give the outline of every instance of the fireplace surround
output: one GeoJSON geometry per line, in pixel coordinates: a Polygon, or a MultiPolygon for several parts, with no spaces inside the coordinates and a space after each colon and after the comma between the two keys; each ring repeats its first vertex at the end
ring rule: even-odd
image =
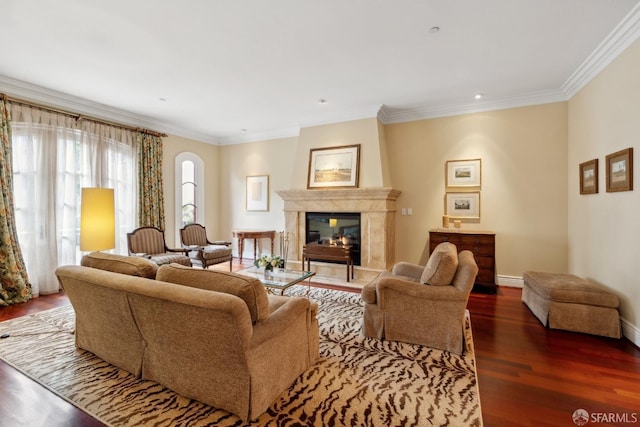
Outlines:
{"type": "MultiPolygon", "coordinates": [[[[395,226],[396,200],[401,192],[392,188],[363,188],[361,189],[300,190],[281,190],[276,192],[284,200],[285,229],[289,239],[288,263],[294,268],[301,268],[302,249],[306,241],[306,212],[313,212],[360,212],[360,266],[356,267],[356,280],[370,280],[376,277],[379,272],[390,269],[395,261],[395,226]]],[[[318,274],[342,277],[344,272],[344,266],[326,263],[314,263],[313,267],[318,274]]]]}

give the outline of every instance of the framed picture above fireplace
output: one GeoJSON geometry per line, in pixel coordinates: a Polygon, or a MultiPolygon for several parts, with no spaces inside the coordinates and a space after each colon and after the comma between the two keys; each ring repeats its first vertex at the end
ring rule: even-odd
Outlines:
{"type": "Polygon", "coordinates": [[[310,151],[307,189],[348,188],[357,188],[359,177],[359,158],[360,144],[347,146],[310,149],[310,151]]]}

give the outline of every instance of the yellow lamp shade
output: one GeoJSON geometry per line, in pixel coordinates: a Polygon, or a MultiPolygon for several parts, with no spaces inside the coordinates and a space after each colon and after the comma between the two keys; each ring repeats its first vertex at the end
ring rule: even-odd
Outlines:
{"type": "Polygon", "coordinates": [[[115,220],[114,197],[114,190],[106,188],[82,188],[81,199],[80,240],[80,251],[97,251],[115,248],[115,220]]]}
{"type": "Polygon", "coordinates": [[[329,225],[332,229],[333,228],[337,227],[337,224],[338,220],[334,218],[330,218],[329,221],[329,225]]]}

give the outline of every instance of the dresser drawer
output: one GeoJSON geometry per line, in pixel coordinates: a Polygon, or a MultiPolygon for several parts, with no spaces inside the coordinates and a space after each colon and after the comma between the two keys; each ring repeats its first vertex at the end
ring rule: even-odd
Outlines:
{"type": "Polygon", "coordinates": [[[469,246],[462,245],[458,246],[458,251],[467,250],[471,250],[469,251],[473,252],[474,256],[493,256],[495,251],[493,246],[480,246],[476,245],[470,246],[469,246]]]}
{"type": "Polygon", "coordinates": [[[454,244],[457,246],[461,241],[461,236],[455,234],[439,233],[430,233],[430,244],[432,248],[443,242],[449,242],[454,244]]]}
{"type": "Polygon", "coordinates": [[[495,236],[491,235],[460,235],[460,243],[465,245],[482,246],[494,246],[495,236]]]}
{"type": "Polygon", "coordinates": [[[474,252],[474,256],[477,266],[478,264],[479,269],[493,269],[495,265],[495,258],[492,256],[480,256],[475,253],[474,252]]]}

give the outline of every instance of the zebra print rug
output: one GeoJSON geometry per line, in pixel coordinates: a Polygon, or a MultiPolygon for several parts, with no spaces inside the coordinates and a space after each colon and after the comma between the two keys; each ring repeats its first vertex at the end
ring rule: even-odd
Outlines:
{"type": "MultiPolygon", "coordinates": [[[[88,352],[75,348],[73,332],[75,316],[70,305],[0,323],[0,334],[10,333],[11,337],[0,340],[0,358],[65,399],[110,426],[414,426],[481,426],[482,422],[471,330],[468,312],[465,331],[466,349],[462,356],[422,346],[364,338],[359,334],[363,309],[359,294],[316,288],[312,288],[308,297],[319,303],[320,345],[320,360],[294,382],[259,418],[248,424],[231,414],[183,397],[153,382],[136,379],[130,374],[110,365],[88,352]]],[[[307,286],[295,286],[290,289],[289,294],[306,295],[307,286]]]]}

